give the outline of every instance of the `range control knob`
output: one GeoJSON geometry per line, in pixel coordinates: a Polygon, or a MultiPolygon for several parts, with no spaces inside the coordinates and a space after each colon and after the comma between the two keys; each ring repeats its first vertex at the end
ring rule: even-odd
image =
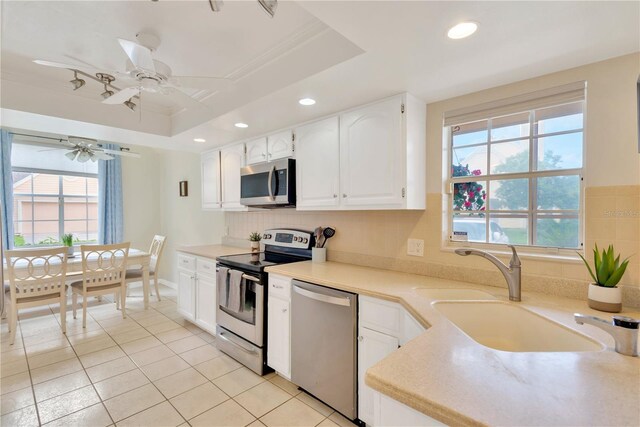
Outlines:
{"type": "Polygon", "coordinates": [[[302,241],[302,243],[307,244],[308,242],[308,238],[303,238],[302,241]]]}
{"type": "Polygon", "coordinates": [[[268,238],[266,233],[264,234],[263,235],[263,239],[267,239],[268,238]]]}
{"type": "Polygon", "coordinates": [[[294,242],[298,242],[298,237],[296,236],[294,236],[293,239],[294,242]]]}

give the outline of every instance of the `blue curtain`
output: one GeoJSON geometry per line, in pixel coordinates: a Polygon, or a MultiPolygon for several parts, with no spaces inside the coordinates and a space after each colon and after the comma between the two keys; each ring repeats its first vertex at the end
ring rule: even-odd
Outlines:
{"type": "Polygon", "coordinates": [[[2,244],[5,249],[13,249],[13,238],[14,234],[13,225],[13,180],[11,166],[12,135],[7,130],[1,130],[0,153],[0,203],[2,211],[2,244]]]}
{"type": "MultiPolygon", "coordinates": [[[[123,202],[122,185],[121,162],[120,156],[114,156],[114,159],[108,160],[98,160],[99,195],[98,204],[98,223],[99,233],[98,240],[100,244],[108,244],[119,243],[123,241],[124,228],[123,219],[123,202]]],[[[103,144],[104,149],[119,150],[120,146],[113,144],[103,144]]]]}

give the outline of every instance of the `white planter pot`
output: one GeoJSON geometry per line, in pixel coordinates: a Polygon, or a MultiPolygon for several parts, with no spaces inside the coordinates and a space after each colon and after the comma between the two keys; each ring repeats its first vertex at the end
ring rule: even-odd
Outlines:
{"type": "Polygon", "coordinates": [[[260,242],[258,241],[250,241],[251,252],[259,252],[260,250],[260,242]]]}
{"type": "Polygon", "coordinates": [[[68,246],[67,249],[67,256],[69,257],[73,257],[74,255],[74,247],[72,246],[68,246]]]}
{"type": "Polygon", "coordinates": [[[622,307],[622,290],[618,287],[604,287],[593,284],[590,283],[588,293],[588,303],[589,307],[600,311],[616,313],[621,311],[622,307]]]}

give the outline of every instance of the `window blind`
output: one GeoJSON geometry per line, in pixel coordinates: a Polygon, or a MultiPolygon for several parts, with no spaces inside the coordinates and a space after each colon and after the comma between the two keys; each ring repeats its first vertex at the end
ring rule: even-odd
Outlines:
{"type": "Polygon", "coordinates": [[[444,114],[444,126],[450,126],[482,120],[491,117],[497,117],[540,108],[585,100],[586,84],[585,80],[573,83],[537,91],[516,96],[450,111],[444,114]]]}

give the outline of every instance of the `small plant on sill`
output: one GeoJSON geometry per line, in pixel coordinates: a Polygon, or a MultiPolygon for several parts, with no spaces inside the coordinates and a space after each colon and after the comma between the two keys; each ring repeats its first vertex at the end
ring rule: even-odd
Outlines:
{"type": "Polygon", "coordinates": [[[73,234],[69,233],[70,234],[63,234],[61,239],[64,246],[68,247],[72,247],[73,245],[73,234]]]}
{"type": "Polygon", "coordinates": [[[595,285],[603,287],[614,287],[618,284],[625,272],[628,264],[628,257],[620,263],[620,255],[615,256],[613,245],[609,245],[607,250],[603,249],[601,255],[597,245],[597,243],[593,251],[594,255],[594,269],[592,270],[585,258],[579,253],[578,254],[584,262],[595,285]]]}

